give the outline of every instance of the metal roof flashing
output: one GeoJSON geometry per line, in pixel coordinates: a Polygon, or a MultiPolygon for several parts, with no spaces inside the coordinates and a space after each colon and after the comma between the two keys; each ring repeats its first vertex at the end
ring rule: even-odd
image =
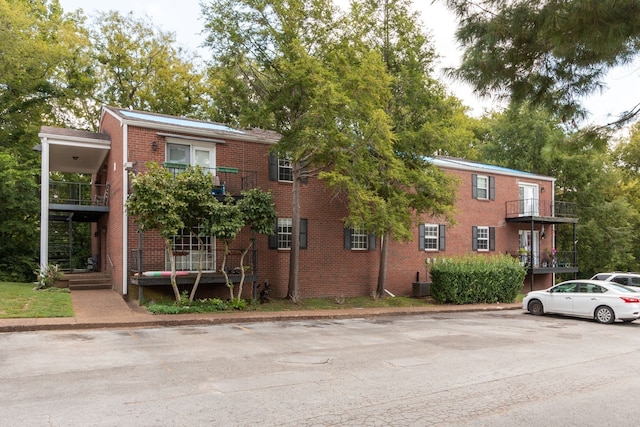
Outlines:
{"type": "Polygon", "coordinates": [[[514,176],[532,179],[540,179],[555,182],[556,178],[524,171],[517,170],[499,166],[473,162],[467,160],[461,159],[442,157],[431,157],[426,159],[436,166],[447,168],[472,171],[483,173],[491,173],[503,175],[514,176]]]}
{"type": "Polygon", "coordinates": [[[275,132],[247,130],[249,131],[238,130],[222,124],[172,116],[106,106],[102,109],[112,114],[123,124],[149,128],[162,131],[176,132],[208,137],[252,142],[271,143],[276,143],[279,138],[275,132]]]}

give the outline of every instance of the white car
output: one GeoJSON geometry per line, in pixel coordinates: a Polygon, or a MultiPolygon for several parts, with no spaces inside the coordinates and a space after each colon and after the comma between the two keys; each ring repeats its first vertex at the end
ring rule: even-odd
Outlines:
{"type": "Polygon", "coordinates": [[[640,317],[640,294],[636,290],[616,283],[593,280],[572,280],[557,284],[549,289],[529,292],[523,300],[523,309],[535,315],[541,315],[547,313],[552,313],[594,319],[601,323],[612,323],[616,320],[621,320],[625,322],[630,322],[640,317]]]}
{"type": "Polygon", "coordinates": [[[599,273],[595,275],[590,279],[594,280],[598,280],[618,283],[627,286],[636,288],[640,288],[640,274],[635,273],[615,272],[608,272],[606,273],[599,273]]]}

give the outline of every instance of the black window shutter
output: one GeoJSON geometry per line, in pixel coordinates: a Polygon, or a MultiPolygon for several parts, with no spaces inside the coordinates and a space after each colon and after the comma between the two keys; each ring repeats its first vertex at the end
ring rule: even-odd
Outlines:
{"type": "Polygon", "coordinates": [[[308,240],[307,225],[307,219],[300,219],[300,249],[307,249],[308,240]]]}
{"type": "Polygon", "coordinates": [[[371,250],[376,250],[376,235],[374,234],[370,234],[368,237],[368,249],[371,250]]]}
{"type": "Polygon", "coordinates": [[[272,181],[278,181],[278,158],[276,154],[274,153],[269,153],[269,180],[272,181]]]}
{"type": "Polygon", "coordinates": [[[474,226],[472,228],[472,249],[473,251],[477,251],[478,250],[477,235],[477,228],[478,227],[474,226]]]}
{"type": "Polygon", "coordinates": [[[351,248],[351,243],[352,231],[354,231],[350,228],[344,228],[344,249],[350,250],[351,248]]]}
{"type": "Polygon", "coordinates": [[[425,249],[425,225],[423,224],[419,224],[419,249],[420,251],[424,251],[425,249]]]}
{"type": "Polygon", "coordinates": [[[439,245],[438,249],[443,252],[446,248],[445,229],[446,228],[444,224],[440,224],[439,227],[439,245]]]}
{"type": "Polygon", "coordinates": [[[495,178],[494,176],[490,176],[489,179],[489,199],[491,200],[495,200],[495,178]]]}
{"type": "Polygon", "coordinates": [[[472,174],[472,198],[476,199],[478,198],[477,183],[477,174],[472,174]]]}
{"type": "Polygon", "coordinates": [[[491,251],[495,251],[495,227],[489,227],[489,250],[491,251]]]}
{"type": "Polygon", "coordinates": [[[277,218],[274,225],[274,227],[273,234],[269,235],[269,240],[268,245],[269,249],[277,249],[278,243],[278,223],[277,218]]]}

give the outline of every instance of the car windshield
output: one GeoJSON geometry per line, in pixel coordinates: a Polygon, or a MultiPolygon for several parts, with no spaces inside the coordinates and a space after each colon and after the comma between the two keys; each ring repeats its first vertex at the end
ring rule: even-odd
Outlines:
{"type": "Polygon", "coordinates": [[[614,282],[609,282],[608,286],[623,293],[637,293],[639,292],[635,289],[630,288],[626,286],[624,286],[614,282]]]}

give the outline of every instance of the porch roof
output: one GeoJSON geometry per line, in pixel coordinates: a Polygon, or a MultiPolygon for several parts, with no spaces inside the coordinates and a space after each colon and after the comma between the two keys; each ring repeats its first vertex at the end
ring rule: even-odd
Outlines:
{"type": "Polygon", "coordinates": [[[45,126],[42,126],[38,135],[42,141],[49,145],[49,170],[54,171],[80,173],[91,174],[97,172],[104,161],[110,149],[111,145],[110,137],[104,134],[85,131],[45,126]]]}

